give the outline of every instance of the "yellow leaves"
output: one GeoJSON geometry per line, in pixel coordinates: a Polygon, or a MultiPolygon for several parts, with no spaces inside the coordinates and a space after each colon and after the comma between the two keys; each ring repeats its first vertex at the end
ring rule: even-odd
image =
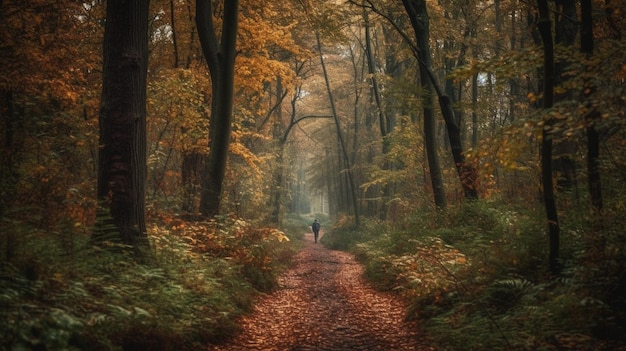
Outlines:
{"type": "Polygon", "coordinates": [[[461,253],[453,247],[444,244],[442,240],[434,237],[430,237],[419,241],[415,240],[410,240],[411,245],[417,247],[414,252],[400,256],[392,256],[382,258],[389,263],[386,269],[391,271],[387,273],[396,277],[396,286],[402,289],[402,294],[410,298],[414,298],[424,295],[432,295],[448,289],[452,287],[453,283],[449,278],[451,271],[459,269],[470,264],[465,255],[461,253]]]}
{"type": "Polygon", "coordinates": [[[65,1],[53,2],[37,0],[25,2],[12,0],[3,2],[3,18],[0,34],[4,50],[0,63],[0,88],[9,87],[13,90],[24,91],[37,96],[45,96],[57,103],[61,103],[61,108],[66,110],[78,101],[87,78],[89,68],[101,60],[98,50],[91,50],[83,42],[97,40],[97,33],[83,31],[83,24],[71,13],[82,5],[65,1]]]}
{"type": "Polygon", "coordinates": [[[290,241],[286,234],[285,233],[281,231],[276,229],[272,229],[270,235],[271,238],[276,240],[279,242],[290,241]]]}
{"type": "Polygon", "coordinates": [[[270,82],[275,81],[279,76],[283,81],[284,86],[288,87],[294,83],[295,75],[287,63],[266,57],[259,56],[257,57],[248,57],[242,56],[237,58],[236,63],[236,81],[235,86],[245,92],[250,93],[262,93],[266,82],[270,82]]]}
{"type": "Polygon", "coordinates": [[[154,243],[157,251],[168,250],[175,250],[177,254],[188,256],[188,258],[201,259],[204,255],[233,261],[237,264],[249,265],[261,270],[269,270],[275,259],[274,252],[290,240],[285,233],[275,228],[264,227],[258,228],[253,224],[242,219],[234,217],[223,218],[218,221],[198,222],[191,222],[161,214],[159,224],[155,223],[150,230],[150,236],[154,243]]]}

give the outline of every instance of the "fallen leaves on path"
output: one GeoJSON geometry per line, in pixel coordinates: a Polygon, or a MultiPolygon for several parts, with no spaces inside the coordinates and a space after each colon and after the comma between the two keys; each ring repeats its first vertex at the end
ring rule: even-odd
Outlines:
{"type": "Polygon", "coordinates": [[[275,292],[262,297],[257,302],[253,313],[241,319],[242,333],[225,345],[211,346],[210,350],[288,350],[292,351],[319,350],[430,350],[420,336],[415,324],[404,321],[406,305],[393,295],[376,291],[362,278],[363,267],[357,263],[352,255],[344,252],[330,250],[312,242],[311,236],[307,234],[307,247],[295,257],[292,268],[279,278],[280,288],[275,292]]]}

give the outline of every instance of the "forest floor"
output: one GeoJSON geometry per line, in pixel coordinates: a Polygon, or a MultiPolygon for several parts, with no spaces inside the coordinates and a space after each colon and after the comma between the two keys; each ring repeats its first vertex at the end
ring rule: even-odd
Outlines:
{"type": "Polygon", "coordinates": [[[211,346],[210,350],[314,350],[318,351],[329,350],[431,350],[415,323],[404,321],[407,307],[396,295],[374,290],[362,276],[363,268],[350,253],[327,249],[318,243],[313,243],[312,234],[306,234],[306,247],[295,256],[291,268],[279,278],[279,288],[273,293],[262,296],[256,303],[253,312],[239,320],[243,331],[237,337],[221,345],[211,346]]]}

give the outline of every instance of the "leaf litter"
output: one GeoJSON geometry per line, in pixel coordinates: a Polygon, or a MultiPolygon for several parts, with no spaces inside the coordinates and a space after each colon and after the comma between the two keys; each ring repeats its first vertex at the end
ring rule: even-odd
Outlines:
{"type": "Polygon", "coordinates": [[[279,288],[275,292],[260,297],[256,302],[253,312],[240,319],[242,331],[234,338],[220,345],[212,345],[208,350],[278,350],[301,351],[384,350],[433,350],[427,344],[426,336],[421,335],[417,323],[404,319],[408,305],[396,295],[374,290],[363,277],[363,268],[350,253],[326,249],[322,245],[313,243],[312,234],[306,234],[307,245],[294,259],[292,267],[279,278],[279,288]]]}

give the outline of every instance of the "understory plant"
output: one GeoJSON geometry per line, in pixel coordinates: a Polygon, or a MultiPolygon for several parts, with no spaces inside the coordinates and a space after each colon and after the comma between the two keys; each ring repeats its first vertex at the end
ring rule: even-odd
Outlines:
{"type": "Polygon", "coordinates": [[[274,277],[290,257],[292,251],[286,234],[271,228],[257,228],[240,219],[231,218],[217,223],[195,223],[161,219],[150,226],[151,252],[138,256],[132,248],[113,243],[93,246],[87,235],[69,235],[70,227],[57,236],[32,229],[14,229],[21,242],[13,259],[2,261],[0,269],[0,350],[195,350],[227,338],[237,332],[236,318],[250,309],[257,292],[271,289],[275,284],[274,277]],[[198,243],[202,232],[211,236],[198,243]]]}
{"type": "Polygon", "coordinates": [[[365,273],[375,287],[400,293],[411,305],[406,318],[419,320],[438,350],[603,350],[626,349],[624,339],[624,266],[625,243],[622,231],[624,218],[607,212],[601,224],[589,216],[578,214],[564,220],[561,253],[562,275],[552,276],[547,267],[547,240],[543,215],[530,209],[513,207],[497,202],[477,201],[443,211],[413,214],[400,223],[365,225],[360,232],[350,228],[338,228],[325,237],[327,243],[350,242],[342,247],[352,250],[366,267],[365,273]]]}

